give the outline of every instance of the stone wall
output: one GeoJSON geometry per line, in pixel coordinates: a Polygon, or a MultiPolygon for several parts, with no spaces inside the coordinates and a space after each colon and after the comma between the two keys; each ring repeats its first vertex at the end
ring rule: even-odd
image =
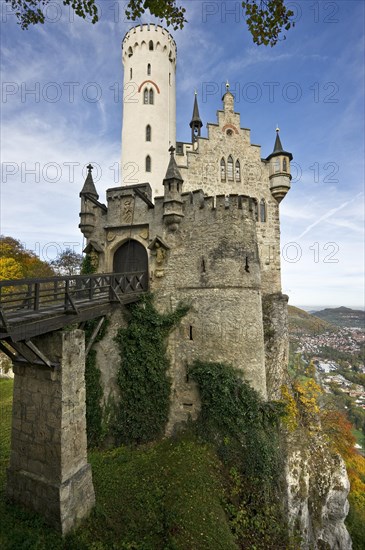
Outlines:
{"type": "Polygon", "coordinates": [[[288,311],[287,313],[288,296],[276,292],[276,294],[264,295],[262,299],[263,309],[263,318],[265,342],[265,359],[266,377],[268,392],[268,399],[273,400],[277,400],[281,399],[281,386],[288,383],[288,376],[287,368],[289,356],[288,311]]]}
{"type": "Polygon", "coordinates": [[[34,339],[34,344],[52,361],[60,366],[51,368],[29,363],[14,363],[14,390],[10,464],[7,474],[6,494],[10,499],[42,514],[48,522],[65,534],[90,512],[95,500],[90,466],[87,462],[84,371],[85,367],[84,334],[80,329],[68,332],[56,332],[34,339]]]}

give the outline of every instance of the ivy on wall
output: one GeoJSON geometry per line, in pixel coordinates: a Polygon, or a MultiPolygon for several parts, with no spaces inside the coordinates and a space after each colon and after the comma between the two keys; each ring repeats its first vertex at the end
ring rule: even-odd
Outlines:
{"type": "MultiPolygon", "coordinates": [[[[101,373],[96,364],[96,351],[91,349],[86,357],[85,366],[86,407],[86,413],[87,435],[88,447],[96,447],[101,443],[103,430],[102,427],[103,417],[102,402],[103,392],[101,384],[101,373]]],[[[99,321],[100,318],[86,321],[84,328],[86,345],[89,340],[93,332],[99,321]]],[[[90,274],[95,272],[95,268],[93,267],[90,254],[86,254],[82,262],[81,274],[90,274]]],[[[105,321],[95,341],[95,343],[103,338],[108,324],[105,321]]]]}
{"type": "Polygon", "coordinates": [[[201,400],[201,411],[197,423],[198,433],[205,439],[214,444],[223,463],[227,469],[230,480],[227,508],[232,529],[243,548],[291,548],[291,543],[288,539],[285,513],[282,496],[285,475],[282,444],[280,438],[280,420],[284,413],[284,405],[278,402],[264,402],[259,395],[240,375],[232,366],[219,363],[195,361],[189,370],[189,374],[198,384],[201,400]]]}
{"type": "Polygon", "coordinates": [[[154,307],[152,294],[145,294],[139,302],[128,305],[128,323],[126,328],[120,328],[117,334],[116,339],[121,355],[121,366],[118,373],[118,382],[121,394],[121,400],[115,429],[118,442],[127,444],[136,443],[142,443],[156,439],[163,435],[168,418],[170,398],[171,381],[168,375],[169,363],[166,352],[167,336],[187,312],[189,307],[181,304],[171,313],[160,314],[154,307]]]}
{"type": "MultiPolygon", "coordinates": [[[[85,366],[86,407],[86,415],[87,435],[88,447],[96,447],[101,443],[103,435],[103,410],[102,406],[103,390],[101,384],[101,373],[96,364],[96,350],[91,349],[86,357],[85,366]]],[[[84,328],[86,345],[89,340],[100,319],[98,318],[86,322],[84,328]]],[[[109,322],[105,320],[96,338],[94,343],[100,341],[104,336],[109,322]]]]}

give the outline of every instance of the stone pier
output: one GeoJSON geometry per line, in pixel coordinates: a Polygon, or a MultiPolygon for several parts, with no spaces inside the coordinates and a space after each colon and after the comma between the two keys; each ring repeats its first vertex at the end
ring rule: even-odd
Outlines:
{"type": "Polygon", "coordinates": [[[51,368],[32,363],[20,362],[14,364],[14,393],[10,463],[7,473],[7,484],[6,491],[9,499],[43,515],[47,522],[65,534],[78,524],[80,520],[88,515],[95,502],[91,471],[87,458],[85,387],[84,373],[85,367],[85,354],[84,333],[80,329],[67,332],[55,332],[39,337],[33,341],[41,352],[57,366],[51,368]]]}

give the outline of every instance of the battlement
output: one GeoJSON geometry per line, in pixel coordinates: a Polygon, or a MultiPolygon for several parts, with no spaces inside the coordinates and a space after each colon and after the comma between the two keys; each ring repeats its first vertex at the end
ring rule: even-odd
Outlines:
{"type": "Polygon", "coordinates": [[[215,216],[219,213],[226,213],[230,216],[238,216],[255,221],[258,207],[257,199],[246,195],[233,194],[225,195],[206,196],[203,191],[200,189],[190,192],[182,193],[180,201],[176,196],[174,199],[166,200],[166,198],[161,196],[155,198],[155,206],[156,212],[161,212],[166,205],[170,203],[178,203],[182,204],[182,212],[184,217],[205,218],[208,220],[211,212],[215,216]]]}
{"type": "Polygon", "coordinates": [[[169,31],[160,25],[150,24],[142,24],[134,27],[127,32],[122,42],[123,59],[130,57],[139,49],[144,49],[147,51],[165,51],[175,59],[177,52],[177,48],[176,43],[169,31]]]}

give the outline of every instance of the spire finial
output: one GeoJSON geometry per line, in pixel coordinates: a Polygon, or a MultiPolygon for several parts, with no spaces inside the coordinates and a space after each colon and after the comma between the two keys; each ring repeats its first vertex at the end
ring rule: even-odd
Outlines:
{"type": "Polygon", "coordinates": [[[197,96],[197,91],[195,88],[194,93],[194,95],[197,96]]]}
{"type": "Polygon", "coordinates": [[[230,86],[228,79],[226,82],[226,89],[228,93],[230,86]]]}
{"type": "Polygon", "coordinates": [[[173,156],[174,156],[175,149],[171,144],[171,147],[169,149],[170,155],[173,156]]]}
{"type": "Polygon", "coordinates": [[[280,131],[280,129],[277,123],[276,128],[276,132],[279,133],[280,131]]]}
{"type": "Polygon", "coordinates": [[[93,167],[90,163],[87,167],[88,171],[88,174],[92,174],[91,173],[93,169],[93,167]]]}

